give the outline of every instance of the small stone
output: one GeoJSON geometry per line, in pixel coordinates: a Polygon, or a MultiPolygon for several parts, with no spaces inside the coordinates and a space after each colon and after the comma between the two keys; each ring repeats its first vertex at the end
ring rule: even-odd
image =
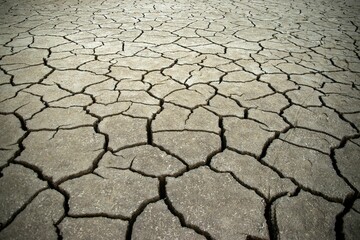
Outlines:
{"type": "Polygon", "coordinates": [[[267,153],[264,159],[265,162],[279,171],[286,177],[293,178],[301,185],[314,191],[320,192],[325,195],[331,198],[341,200],[345,199],[348,195],[352,193],[352,189],[337,175],[332,165],[332,162],[329,156],[314,150],[300,147],[276,139],[271,144],[267,150],[267,153]]]}
{"type": "Polygon", "coordinates": [[[49,131],[31,132],[23,142],[25,148],[19,157],[16,158],[15,161],[26,163],[40,169],[43,174],[54,182],[58,182],[63,180],[70,176],[73,176],[88,171],[93,167],[93,163],[103,150],[104,136],[101,135],[94,132],[93,128],[87,127],[70,130],[49,131]]]}
{"type": "Polygon", "coordinates": [[[232,239],[237,240],[241,239],[245,240],[250,236],[254,238],[268,238],[268,234],[266,220],[264,216],[265,204],[263,200],[255,192],[244,187],[237,182],[227,173],[216,173],[212,171],[207,167],[200,167],[184,174],[177,178],[167,178],[167,183],[166,188],[169,199],[176,210],[183,215],[186,223],[193,225],[209,233],[215,239],[232,239]]]}
{"type": "Polygon", "coordinates": [[[27,205],[25,209],[21,212],[19,214],[9,226],[0,232],[0,239],[9,240],[13,240],[36,239],[41,240],[58,239],[57,231],[54,224],[60,220],[65,213],[63,207],[64,202],[64,198],[61,194],[54,190],[47,190],[43,191],[38,195],[37,195],[33,201],[27,205]]]}
{"type": "Polygon", "coordinates": [[[256,159],[250,156],[246,155],[241,155],[234,152],[226,149],[225,151],[216,155],[212,158],[211,165],[214,168],[220,171],[227,172],[231,172],[235,174],[237,178],[246,184],[256,189],[262,193],[267,199],[270,199],[281,194],[287,193],[291,193],[295,191],[296,187],[289,179],[281,178],[273,171],[269,168],[263,165],[256,159]]]}
{"type": "Polygon", "coordinates": [[[179,240],[198,239],[204,239],[206,238],[198,234],[194,231],[190,229],[185,228],[181,226],[179,219],[172,215],[167,206],[163,201],[159,201],[155,203],[150,203],[144,210],[137,218],[133,227],[132,240],[139,240],[148,239],[150,235],[152,239],[175,239],[179,240]]]}
{"type": "Polygon", "coordinates": [[[64,240],[72,239],[83,240],[93,239],[106,240],[121,239],[125,239],[127,228],[128,222],[118,219],[111,219],[103,217],[81,218],[77,218],[65,217],[59,226],[61,235],[64,240]]]}
{"type": "Polygon", "coordinates": [[[99,123],[99,127],[100,131],[105,133],[109,135],[109,147],[114,151],[118,149],[137,144],[142,144],[147,143],[147,119],[136,118],[120,115],[115,116],[107,117],[99,123]]]}
{"type": "Polygon", "coordinates": [[[236,149],[240,151],[247,152],[251,153],[257,156],[260,156],[266,143],[275,136],[275,133],[263,130],[267,128],[265,124],[263,125],[254,121],[246,119],[240,119],[233,117],[225,117],[224,120],[225,136],[228,147],[236,149]]]}
{"type": "Polygon", "coordinates": [[[206,132],[190,131],[172,131],[170,132],[157,132],[153,134],[153,140],[154,144],[158,145],[164,148],[184,160],[188,165],[193,166],[207,162],[206,161],[208,156],[221,149],[221,144],[220,137],[216,134],[206,132]]]}
{"type": "Polygon", "coordinates": [[[276,218],[279,234],[279,239],[292,239],[296,238],[301,239],[307,239],[311,240],[315,239],[324,240],[336,239],[335,226],[336,216],[343,210],[343,206],[337,203],[328,202],[320,197],[314,196],[309,193],[301,191],[298,196],[290,197],[282,197],[274,202],[272,208],[273,218],[276,218]]]}
{"type": "Polygon", "coordinates": [[[148,178],[136,173],[134,173],[129,170],[123,170],[101,167],[95,170],[95,174],[88,174],[78,178],[66,181],[60,185],[60,188],[66,191],[70,195],[69,204],[70,207],[69,216],[80,216],[90,214],[107,214],[111,216],[125,217],[130,218],[141,205],[147,201],[151,201],[158,198],[158,180],[154,178],[148,178]]]}

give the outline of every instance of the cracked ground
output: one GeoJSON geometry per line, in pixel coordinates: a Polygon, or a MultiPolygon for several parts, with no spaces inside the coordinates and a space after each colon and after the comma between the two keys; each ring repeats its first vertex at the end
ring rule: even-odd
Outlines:
{"type": "Polygon", "coordinates": [[[0,239],[185,239],[231,239],[235,240],[278,239],[360,239],[360,30],[359,1],[286,0],[282,1],[209,0],[139,1],[119,0],[1,1],[0,7],[0,239]]]}

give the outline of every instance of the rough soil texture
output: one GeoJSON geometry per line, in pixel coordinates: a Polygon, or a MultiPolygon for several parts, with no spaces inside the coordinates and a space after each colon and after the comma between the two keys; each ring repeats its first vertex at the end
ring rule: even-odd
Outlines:
{"type": "Polygon", "coordinates": [[[360,2],[356,0],[329,1],[311,0],[258,1],[248,0],[138,0],[56,0],[0,0],[0,239],[56,239],[199,239],[250,240],[311,239],[328,240],[360,239],[360,17],[360,2]]]}

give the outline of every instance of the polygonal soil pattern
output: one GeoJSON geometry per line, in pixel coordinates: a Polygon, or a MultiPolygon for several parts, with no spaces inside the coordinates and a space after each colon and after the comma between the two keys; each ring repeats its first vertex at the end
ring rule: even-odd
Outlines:
{"type": "Polygon", "coordinates": [[[320,1],[178,0],[174,1],[150,0],[133,1],[91,0],[37,1],[0,0],[0,239],[271,239],[359,239],[360,187],[359,169],[360,143],[360,54],[359,49],[360,5],[358,0],[320,1]]]}

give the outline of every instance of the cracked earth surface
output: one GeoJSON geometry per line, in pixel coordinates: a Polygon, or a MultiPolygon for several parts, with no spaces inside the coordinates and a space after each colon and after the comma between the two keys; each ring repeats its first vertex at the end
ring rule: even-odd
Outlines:
{"type": "Polygon", "coordinates": [[[0,0],[0,239],[258,239],[360,239],[360,20],[360,5],[358,1],[272,1],[228,0],[223,1],[165,0],[147,1],[114,0],[8,1],[0,0]]]}

